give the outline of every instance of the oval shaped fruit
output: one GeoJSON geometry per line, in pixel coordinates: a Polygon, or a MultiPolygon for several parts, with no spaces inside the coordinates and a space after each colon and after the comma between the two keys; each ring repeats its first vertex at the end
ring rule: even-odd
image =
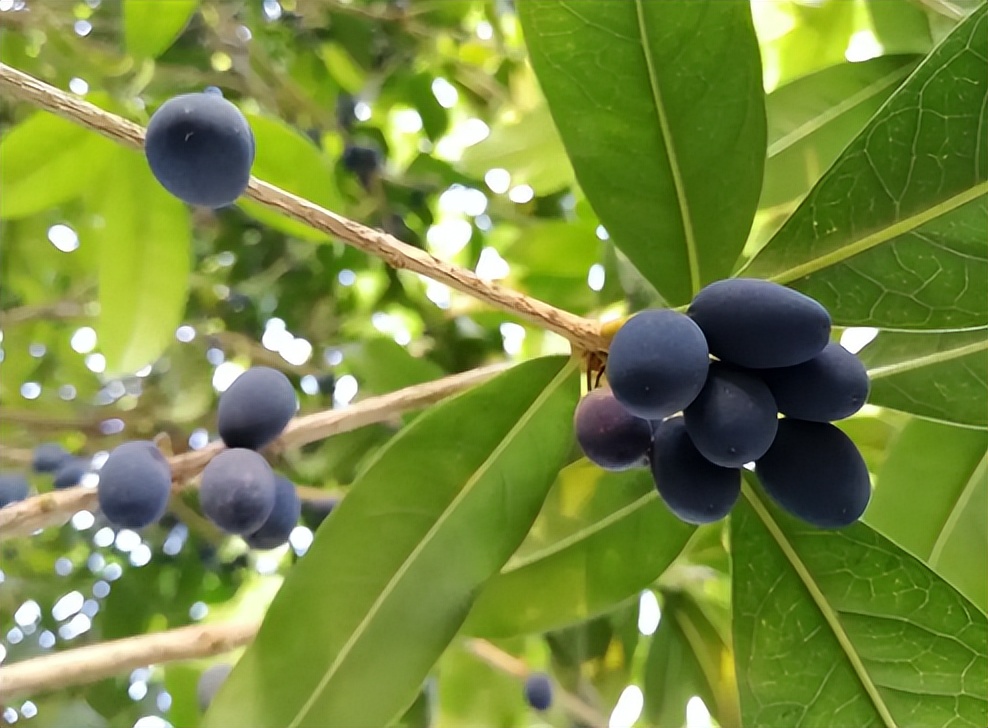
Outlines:
{"type": "Polygon", "coordinates": [[[631,414],[616,400],[610,389],[600,387],[584,396],[577,406],[574,417],[574,427],[577,440],[586,457],[601,468],[614,471],[619,471],[647,464],[648,451],[651,445],[651,427],[650,423],[631,414]]]}
{"type": "Polygon", "coordinates": [[[225,663],[220,663],[211,666],[202,672],[197,683],[196,694],[198,703],[201,711],[205,712],[211,703],[215,695],[226,680],[233,669],[232,665],[225,663]]]}
{"type": "Polygon", "coordinates": [[[778,424],[778,411],[768,386],[756,376],[719,362],[711,364],[706,384],[692,404],[684,410],[683,415],[686,429],[692,442],[703,456],[714,464],[729,468],[737,468],[764,455],[774,440],[778,424]]]}
{"type": "Polygon", "coordinates": [[[145,138],[145,154],[153,174],[166,190],[186,203],[214,208],[232,204],[247,188],[254,156],[254,137],[247,120],[237,107],[216,93],[192,93],[174,97],[160,106],[149,121],[145,138]]]}
{"type": "Polygon", "coordinates": [[[275,474],[275,499],[272,511],[261,527],[256,531],[245,537],[246,544],[254,549],[273,549],[286,543],[297,524],[301,513],[301,503],[294,484],[289,480],[279,474],[275,474]]]}
{"type": "Polygon", "coordinates": [[[837,343],[830,343],[818,355],[806,362],[790,367],[760,371],[772,393],[780,412],[796,419],[820,422],[829,422],[849,417],[861,409],[866,402],[870,391],[870,381],[864,364],[857,357],[837,343]]]}
{"type": "Polygon", "coordinates": [[[295,414],[297,407],[297,398],[292,384],[282,372],[268,367],[259,366],[250,368],[238,377],[220,397],[217,412],[218,431],[225,444],[231,448],[260,449],[278,437],[295,414]]]}
{"type": "Polygon", "coordinates": [[[33,452],[32,465],[33,470],[38,473],[53,473],[69,461],[72,456],[59,443],[43,443],[36,446],[33,452]]]}
{"type": "Polygon", "coordinates": [[[25,476],[19,473],[0,473],[0,508],[4,507],[13,503],[21,501],[27,498],[30,488],[28,481],[25,476]]]}
{"type": "Polygon", "coordinates": [[[816,527],[831,529],[844,527],[856,521],[864,512],[872,495],[868,470],[860,453],[851,439],[834,425],[786,418],[779,422],[779,429],[772,447],[755,465],[755,472],[769,496],[790,514],[816,527]]]}
{"type": "Polygon", "coordinates": [[[62,489],[72,487],[78,485],[82,479],[89,471],[90,464],[88,460],[81,458],[71,458],[56,471],[53,481],[53,487],[56,489],[62,489]]]}
{"type": "Polygon", "coordinates": [[[739,469],[721,467],[704,458],[694,445],[687,432],[683,417],[674,417],[657,424],[654,431],[651,461],[652,474],[659,494],[673,514],[685,522],[698,525],[717,521],[728,515],[740,495],[741,477],[739,469]]]}
{"type": "Polygon", "coordinates": [[[253,450],[235,448],[220,452],[207,465],[203,471],[199,493],[202,512],[221,528],[229,533],[247,535],[255,532],[262,527],[274,509],[276,494],[275,476],[266,460],[253,450]]]}
{"type": "Polygon", "coordinates": [[[616,333],[610,345],[606,368],[607,380],[617,400],[632,414],[642,419],[659,420],[686,408],[701,390],[706,379],[709,363],[707,343],[701,330],[689,317],[675,311],[650,308],[629,318],[616,333]]]}
{"type": "Polygon", "coordinates": [[[545,673],[534,672],[528,675],[525,681],[524,688],[524,693],[527,703],[536,710],[543,711],[547,710],[552,704],[553,692],[552,680],[545,673]]]}
{"type": "Polygon", "coordinates": [[[713,282],[699,292],[689,307],[688,314],[698,325],[706,337],[711,354],[727,362],[750,368],[788,367],[804,362],[819,354],[828,343],[831,330],[831,318],[826,309],[814,299],[781,285],[764,280],[737,278],[713,282]]]}
{"type": "Polygon", "coordinates": [[[99,473],[98,501],[103,514],[115,525],[127,528],[142,528],[159,521],[166,511],[171,489],[171,472],[168,462],[154,444],[148,441],[130,441],[120,445],[111,452],[99,473]]]}

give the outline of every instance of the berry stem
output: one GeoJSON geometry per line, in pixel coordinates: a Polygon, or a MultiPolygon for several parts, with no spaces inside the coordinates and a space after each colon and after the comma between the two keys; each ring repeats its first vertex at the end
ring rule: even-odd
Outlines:
{"type": "MultiPolygon", "coordinates": [[[[247,193],[248,197],[297,221],[335,237],[354,247],[382,259],[393,268],[410,270],[445,284],[456,290],[516,315],[566,338],[578,348],[593,351],[606,351],[606,343],[596,322],[560,309],[511,289],[480,278],[472,271],[439,259],[384,232],[370,228],[287,192],[252,176],[247,193]]],[[[141,126],[106,111],[5,64],[0,64],[0,86],[15,97],[51,112],[127,146],[139,149],[143,147],[145,130],[141,126]]]]}

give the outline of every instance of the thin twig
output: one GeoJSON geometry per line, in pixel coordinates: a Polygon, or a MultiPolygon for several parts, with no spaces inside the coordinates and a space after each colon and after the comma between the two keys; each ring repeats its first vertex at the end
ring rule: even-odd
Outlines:
{"type": "Polygon", "coordinates": [[[110,641],[33,658],[0,667],[0,702],[57,690],[71,686],[91,683],[145,666],[207,657],[228,652],[248,644],[253,638],[259,626],[256,622],[233,622],[188,626],[156,633],[110,641]]]}
{"type": "MultiPolygon", "coordinates": [[[[473,638],[466,641],[465,646],[468,652],[495,669],[524,680],[531,672],[526,663],[483,639],[473,638]]],[[[554,700],[572,717],[592,728],[607,728],[609,722],[607,717],[574,695],[554,685],[554,700]]]]}
{"type": "MultiPolygon", "coordinates": [[[[252,177],[247,193],[248,197],[297,221],[335,237],[365,252],[380,258],[394,268],[410,270],[443,283],[454,289],[517,315],[566,338],[581,349],[588,351],[606,351],[606,341],[601,335],[597,323],[481,278],[472,271],[439,259],[384,232],[372,229],[252,177]]],[[[143,147],[144,130],[141,126],[110,113],[4,64],[0,64],[0,86],[12,95],[49,111],[125,145],[138,149],[143,147]]]]}
{"type": "MultiPolygon", "coordinates": [[[[508,368],[509,364],[496,364],[409,387],[359,402],[345,408],[317,412],[293,419],[278,440],[271,446],[275,451],[298,447],[371,424],[387,421],[397,414],[429,405],[481,382],[508,368]]],[[[94,510],[98,507],[96,489],[78,486],[36,496],[0,509],[0,541],[29,535],[39,529],[64,524],[79,510],[94,510]]],[[[216,441],[201,449],[184,453],[170,458],[173,480],[183,482],[198,474],[215,455],[225,448],[221,441],[216,441]]]]}

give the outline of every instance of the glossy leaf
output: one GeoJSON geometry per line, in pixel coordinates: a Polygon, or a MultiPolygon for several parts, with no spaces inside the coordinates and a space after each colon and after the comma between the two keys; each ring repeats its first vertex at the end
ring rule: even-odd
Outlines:
{"type": "Polygon", "coordinates": [[[616,244],[672,305],[688,302],[703,283],[727,276],[741,250],[754,215],[763,171],[766,132],[760,60],[748,4],[713,0],[614,0],[604,3],[527,0],[517,5],[530,57],[582,189],[616,244]]]}
{"type": "Polygon", "coordinates": [[[413,701],[429,671],[459,629],[480,586],[501,567],[527,533],[572,441],[571,421],[579,391],[574,363],[555,357],[526,362],[471,391],[431,408],[391,441],[367,467],[318,533],[310,551],[292,570],[270,608],[254,644],[245,653],[205,719],[204,726],[229,726],[247,714],[258,726],[383,726],[398,718],[413,701]]]}
{"type": "Polygon", "coordinates": [[[0,220],[23,217],[43,211],[76,197],[92,185],[105,166],[106,161],[113,151],[112,142],[73,123],[48,113],[38,112],[4,133],[0,148],[0,220]]]}
{"type": "Polygon", "coordinates": [[[165,191],[153,177],[143,156],[135,151],[117,148],[108,163],[113,172],[106,174],[92,194],[93,206],[105,225],[92,233],[99,246],[99,291],[100,313],[97,329],[99,350],[105,357],[107,374],[131,374],[157,359],[170,343],[185,311],[188,293],[191,251],[190,216],[185,205],[165,191]]]}
{"type": "Polygon", "coordinates": [[[858,355],[868,368],[873,383],[868,402],[939,421],[984,429],[988,427],[988,331],[976,330],[967,332],[929,333],[882,332],[858,355]]]}
{"type": "Polygon", "coordinates": [[[795,521],[773,509],[756,490],[745,486],[745,496],[732,513],[731,544],[733,576],[734,645],[744,726],[767,726],[980,726],[988,724],[988,617],[918,560],[862,523],[837,531],[822,531],[795,521]]]}
{"type": "Polygon", "coordinates": [[[759,207],[771,207],[802,197],[838,157],[840,153],[915,67],[916,56],[885,56],[861,63],[844,63],[796,80],[779,88],[766,97],[766,108],[768,123],[768,157],[759,207]]]}
{"type": "Polygon", "coordinates": [[[605,472],[583,459],[561,471],[536,522],[525,541],[498,576],[491,580],[479,597],[464,629],[471,634],[492,637],[547,631],[590,618],[635,595],[661,575],[683,549],[694,529],[675,518],[659,499],[649,472],[644,469],[615,473],[605,472]]]}
{"type": "Polygon", "coordinates": [[[171,46],[188,24],[199,5],[199,0],[123,0],[124,36],[127,51],[133,55],[153,58],[159,56],[171,46]]]}
{"type": "Polygon", "coordinates": [[[745,276],[764,277],[790,285],[816,298],[829,309],[836,323],[900,329],[953,329],[983,327],[988,321],[988,250],[983,232],[988,224],[988,148],[984,133],[988,123],[988,9],[983,7],[968,18],[924,60],[841,155],[793,215],[744,270],[745,276]]]}
{"type": "MultiPolygon", "coordinates": [[[[340,198],[329,162],[319,148],[309,139],[282,121],[265,116],[247,114],[255,139],[256,155],[252,168],[252,175],[330,210],[339,209],[340,198]]],[[[251,200],[243,199],[238,203],[248,214],[274,229],[305,240],[326,241],[329,237],[303,224],[287,218],[251,200]]]]}
{"type": "Polygon", "coordinates": [[[918,419],[910,422],[896,440],[878,476],[875,493],[866,515],[867,523],[923,560],[983,610],[988,610],[988,549],[983,547],[988,537],[988,433],[953,427],[918,419]]]}

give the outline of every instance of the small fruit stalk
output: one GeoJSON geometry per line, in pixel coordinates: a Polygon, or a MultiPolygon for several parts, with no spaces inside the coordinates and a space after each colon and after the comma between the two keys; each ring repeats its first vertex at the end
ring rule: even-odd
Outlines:
{"type": "Polygon", "coordinates": [[[669,310],[645,310],[631,317],[615,332],[606,364],[608,387],[591,391],[578,405],[575,416],[576,439],[589,460],[609,471],[649,465],[659,494],[671,511],[687,523],[702,524],[719,520],[729,514],[740,494],[742,466],[752,464],[767,494],[787,512],[819,528],[840,528],[860,519],[870,499],[870,480],[864,461],[853,442],[830,422],[851,416],[866,403],[870,388],[867,372],[856,356],[831,340],[830,314],[814,299],[772,282],[753,279],[729,279],[710,284],[699,292],[685,314],[669,310]]]}

